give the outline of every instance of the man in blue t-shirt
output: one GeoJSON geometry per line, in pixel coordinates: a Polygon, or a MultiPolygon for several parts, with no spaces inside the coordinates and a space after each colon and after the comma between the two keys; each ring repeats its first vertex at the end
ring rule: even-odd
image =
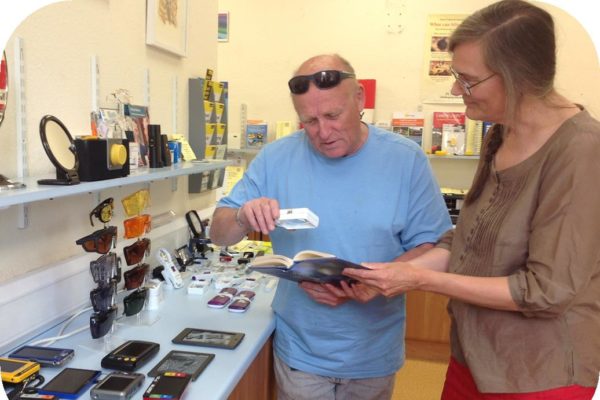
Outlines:
{"type": "MultiPolygon", "coordinates": [[[[407,260],[427,250],[451,225],[447,210],[426,158],[420,147],[410,140],[361,122],[361,115],[364,103],[364,90],[357,80],[352,66],[338,55],[320,55],[305,61],[288,82],[293,103],[304,128],[264,147],[228,196],[218,202],[210,229],[212,242],[221,245],[238,243],[251,230],[270,235],[275,253],[291,257],[299,251],[308,249],[326,252],[357,263],[390,261],[396,259],[407,260]],[[319,217],[318,228],[292,231],[276,228],[280,208],[297,208],[307,207],[319,217]]],[[[278,399],[384,399],[392,396],[395,373],[404,362],[405,296],[389,299],[344,284],[340,287],[305,282],[301,284],[281,279],[272,306],[277,320],[274,344],[278,399]]]]}

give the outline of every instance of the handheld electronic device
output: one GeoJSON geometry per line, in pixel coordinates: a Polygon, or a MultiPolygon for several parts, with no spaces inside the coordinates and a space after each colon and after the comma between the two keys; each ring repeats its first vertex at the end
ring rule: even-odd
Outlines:
{"type": "Polygon", "coordinates": [[[245,333],[235,332],[217,331],[204,329],[190,328],[184,328],[172,341],[173,343],[187,345],[233,349],[237,347],[244,337],[245,333]]]}
{"type": "Polygon", "coordinates": [[[160,248],[157,253],[156,258],[164,267],[162,274],[166,282],[172,287],[177,289],[183,287],[183,280],[179,271],[176,267],[168,250],[164,248],[160,248]]]}
{"type": "Polygon", "coordinates": [[[76,399],[88,390],[89,387],[94,384],[101,371],[84,369],[69,368],[65,368],[42,388],[38,390],[38,394],[43,394],[54,395],[60,398],[71,399],[76,399]]]}
{"type": "Polygon", "coordinates": [[[128,400],[132,398],[135,393],[139,390],[142,385],[145,378],[143,374],[123,372],[112,372],[105,377],[91,389],[90,393],[92,400],[128,400]]]}
{"type": "Polygon", "coordinates": [[[13,400],[59,400],[59,398],[53,395],[46,394],[32,393],[21,393],[13,400]]]}
{"type": "Polygon", "coordinates": [[[187,374],[179,372],[165,372],[155,378],[145,392],[143,396],[143,400],[153,400],[159,398],[163,398],[173,400],[177,400],[182,397],[191,380],[191,376],[187,374]]]}
{"type": "Polygon", "coordinates": [[[148,374],[148,376],[154,377],[166,372],[180,372],[185,373],[191,376],[193,382],[197,378],[208,365],[214,359],[215,355],[210,353],[202,353],[174,350],[166,355],[148,374]]]}
{"type": "Polygon", "coordinates": [[[33,346],[25,345],[10,354],[9,357],[24,360],[28,360],[37,362],[43,365],[58,366],[62,365],[67,361],[73,357],[75,353],[73,349],[33,346]]]}
{"type": "Polygon", "coordinates": [[[0,363],[1,377],[2,381],[12,383],[19,383],[23,381],[39,371],[40,369],[40,364],[36,362],[7,358],[0,358],[0,363]]]}
{"type": "Polygon", "coordinates": [[[237,289],[230,287],[226,287],[221,289],[219,293],[217,294],[207,302],[208,307],[215,308],[222,308],[226,306],[232,299],[237,293],[237,289]]]}
{"type": "Polygon", "coordinates": [[[101,365],[103,368],[114,369],[124,371],[133,371],[145,364],[148,361],[159,351],[160,347],[158,343],[144,341],[132,340],[126,342],[109,353],[101,361],[101,365]]]}

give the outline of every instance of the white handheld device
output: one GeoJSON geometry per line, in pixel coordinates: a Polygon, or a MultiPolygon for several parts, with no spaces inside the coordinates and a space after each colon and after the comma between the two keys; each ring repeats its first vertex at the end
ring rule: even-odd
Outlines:
{"type": "Polygon", "coordinates": [[[160,248],[157,253],[156,257],[163,267],[162,275],[167,283],[167,284],[176,289],[183,287],[183,280],[180,273],[176,267],[168,250],[164,248],[160,248]]]}

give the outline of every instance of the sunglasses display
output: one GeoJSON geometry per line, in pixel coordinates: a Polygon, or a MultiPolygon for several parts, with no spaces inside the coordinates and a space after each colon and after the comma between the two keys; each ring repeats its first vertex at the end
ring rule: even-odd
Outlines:
{"type": "Polygon", "coordinates": [[[143,285],[147,271],[148,271],[149,265],[147,264],[141,264],[127,271],[123,274],[125,285],[126,290],[132,290],[137,288],[143,285]]]}
{"type": "Polygon", "coordinates": [[[150,195],[148,189],[141,189],[128,196],[124,197],[121,201],[127,216],[132,217],[141,214],[149,205],[150,199],[150,195]]]}
{"type": "Polygon", "coordinates": [[[117,308],[118,307],[114,306],[107,310],[108,311],[94,312],[90,317],[90,330],[91,334],[94,339],[100,338],[106,335],[111,330],[114,321],[117,315],[117,308]]]}
{"type": "Polygon", "coordinates": [[[108,253],[112,247],[116,246],[117,227],[113,226],[110,226],[96,231],[91,234],[77,240],[76,244],[82,246],[85,251],[90,252],[96,252],[102,254],[108,253]]]}
{"type": "Polygon", "coordinates": [[[288,85],[292,94],[301,94],[305,93],[309,90],[310,82],[313,81],[316,87],[320,89],[329,89],[338,85],[343,79],[356,77],[354,73],[334,70],[325,70],[309,75],[301,75],[293,77],[288,81],[288,85]]]}
{"type": "Polygon", "coordinates": [[[132,316],[137,314],[143,309],[147,295],[148,289],[144,287],[141,287],[129,294],[123,299],[124,307],[124,316],[132,316]]]}
{"type": "Polygon", "coordinates": [[[89,216],[91,225],[94,226],[93,217],[97,218],[100,221],[105,224],[109,222],[112,218],[114,206],[113,203],[113,198],[107,198],[98,205],[90,212],[89,216]]]}
{"type": "Polygon", "coordinates": [[[117,285],[116,281],[112,281],[109,285],[97,287],[90,292],[90,298],[94,311],[99,312],[107,311],[115,305],[115,300],[117,289],[117,285]]]}
{"type": "Polygon", "coordinates": [[[139,239],[134,243],[130,245],[123,248],[123,251],[126,263],[129,266],[137,264],[143,261],[145,256],[149,255],[150,251],[151,240],[147,238],[142,238],[144,239],[139,239]]]}
{"type": "Polygon", "coordinates": [[[120,268],[121,259],[114,253],[111,252],[100,257],[96,260],[90,262],[90,271],[95,283],[101,286],[105,286],[109,284],[113,281],[120,282],[121,278],[121,266],[120,268]]]}
{"type": "Polygon", "coordinates": [[[124,237],[129,239],[134,238],[140,237],[151,230],[151,216],[148,214],[143,214],[125,220],[123,221],[125,233],[124,232],[124,237]]]}

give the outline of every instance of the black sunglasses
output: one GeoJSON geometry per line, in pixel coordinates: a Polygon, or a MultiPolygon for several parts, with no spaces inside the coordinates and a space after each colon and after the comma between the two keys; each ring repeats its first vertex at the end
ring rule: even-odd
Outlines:
{"type": "Polygon", "coordinates": [[[130,316],[138,314],[142,309],[145,303],[147,295],[147,288],[141,287],[134,291],[128,295],[123,299],[124,307],[124,316],[130,316]]]}
{"type": "Polygon", "coordinates": [[[320,71],[311,75],[299,75],[292,78],[288,81],[288,85],[292,94],[302,94],[307,92],[311,81],[313,81],[319,89],[328,89],[337,86],[343,79],[356,77],[354,73],[345,72],[336,70],[323,70],[325,71],[320,71]]]}
{"type": "Polygon", "coordinates": [[[103,223],[107,223],[111,220],[113,213],[114,204],[113,198],[107,198],[99,204],[90,212],[89,216],[91,225],[94,226],[93,219],[92,217],[95,217],[103,223]]]}
{"type": "Polygon", "coordinates": [[[90,330],[92,338],[96,339],[104,336],[111,330],[114,321],[116,317],[118,308],[117,306],[112,306],[109,310],[100,312],[93,313],[90,317],[90,330]]]}
{"type": "Polygon", "coordinates": [[[90,298],[94,311],[99,312],[109,311],[108,310],[115,305],[115,298],[117,290],[117,285],[116,281],[112,281],[109,285],[97,287],[90,292],[90,298]]]}
{"type": "Polygon", "coordinates": [[[96,252],[101,254],[105,254],[109,252],[112,246],[116,246],[117,227],[113,226],[109,226],[109,227],[102,229],[96,231],[91,234],[77,240],[76,243],[77,245],[81,245],[85,251],[90,252],[96,252]]]}

